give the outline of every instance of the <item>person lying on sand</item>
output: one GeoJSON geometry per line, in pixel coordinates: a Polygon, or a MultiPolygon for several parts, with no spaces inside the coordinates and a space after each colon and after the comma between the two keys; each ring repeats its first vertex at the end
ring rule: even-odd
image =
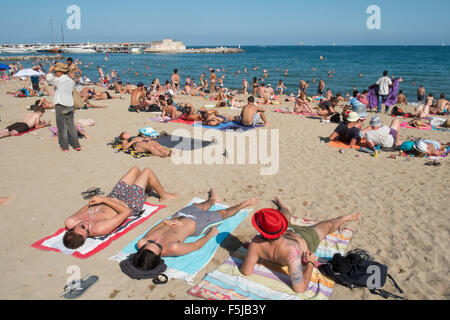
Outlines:
{"type": "Polygon", "coordinates": [[[202,203],[192,205],[184,208],[179,211],[170,218],[162,222],[150,230],[143,238],[138,241],[137,246],[139,249],[136,258],[133,262],[134,267],[145,270],[151,270],[158,264],[161,257],[171,257],[182,256],[198,250],[204,246],[210,239],[218,234],[217,226],[224,220],[233,216],[243,209],[257,204],[259,199],[253,198],[245,201],[239,204],[226,209],[215,211],[208,211],[216,202],[221,200],[216,198],[214,189],[210,190],[208,200],[202,203]],[[205,235],[194,243],[184,243],[185,239],[191,236],[200,236],[205,235]]]}
{"type": "Polygon", "coordinates": [[[307,290],[312,276],[313,270],[317,263],[317,258],[314,253],[317,249],[321,242],[327,235],[339,230],[345,223],[359,220],[361,213],[354,213],[337,218],[320,222],[312,227],[301,227],[290,224],[292,213],[291,209],[277,196],[274,201],[279,210],[269,209],[263,209],[255,213],[252,219],[253,226],[260,234],[253,238],[251,242],[246,256],[240,268],[241,273],[246,276],[250,276],[253,272],[255,266],[259,259],[263,259],[279,265],[283,267],[287,265],[292,288],[296,293],[302,293],[307,290]]]}
{"type": "Polygon", "coordinates": [[[255,98],[251,95],[248,99],[248,104],[242,108],[241,114],[236,120],[240,122],[243,126],[250,127],[255,127],[261,120],[264,122],[264,126],[269,126],[272,124],[267,121],[265,114],[265,109],[257,106],[254,102],[255,102],[255,98]]]}
{"type": "Polygon", "coordinates": [[[90,199],[89,204],[85,206],[75,214],[66,219],[65,226],[68,230],[63,237],[64,246],[70,249],[76,249],[82,246],[88,237],[97,237],[106,235],[112,232],[126,220],[129,216],[137,216],[141,214],[144,204],[152,191],[156,192],[159,196],[161,202],[177,198],[178,194],[167,193],[152,170],[147,168],[140,170],[136,167],[132,167],[120,181],[116,185],[107,197],[97,196],[90,199]]]}
{"type": "Polygon", "coordinates": [[[217,126],[222,123],[227,123],[231,121],[235,121],[237,117],[236,116],[226,115],[220,115],[217,111],[215,112],[207,112],[202,115],[202,124],[208,126],[217,126]]]}
{"type": "Polygon", "coordinates": [[[306,98],[306,94],[303,92],[301,92],[297,99],[295,101],[294,112],[297,113],[315,113],[314,110],[312,110],[307,99],[306,98]]]}
{"type": "Polygon", "coordinates": [[[41,121],[41,117],[45,114],[45,109],[42,107],[36,107],[33,112],[29,112],[25,115],[24,122],[18,122],[13,124],[9,126],[5,129],[0,131],[0,139],[7,137],[12,136],[23,133],[34,128],[39,129],[50,125],[49,121],[47,122],[41,121]]]}
{"type": "Polygon", "coordinates": [[[362,128],[362,124],[359,120],[359,115],[355,112],[351,112],[347,119],[347,123],[341,123],[334,131],[329,138],[330,141],[340,141],[344,143],[349,144],[351,148],[355,146],[361,141],[360,132],[362,128]]]}
{"type": "Polygon", "coordinates": [[[383,126],[381,121],[379,117],[373,117],[370,122],[370,126],[361,131],[366,139],[367,143],[363,145],[374,151],[376,146],[379,146],[383,148],[391,148],[394,146],[401,146],[402,142],[399,140],[400,128],[400,122],[398,119],[394,119],[389,127],[387,126],[383,126]]]}
{"type": "Polygon", "coordinates": [[[55,104],[51,102],[50,102],[45,98],[41,98],[41,99],[36,101],[35,104],[35,106],[41,106],[45,108],[46,109],[53,109],[55,108],[55,104]]]}
{"type": "Polygon", "coordinates": [[[447,149],[442,147],[441,143],[437,141],[433,140],[420,140],[418,141],[417,141],[412,150],[414,154],[418,157],[433,156],[441,156],[447,153],[447,149]]]}
{"type": "Polygon", "coordinates": [[[173,104],[173,99],[169,98],[168,100],[167,98],[167,104],[163,109],[162,114],[162,118],[164,118],[166,116],[170,117],[173,120],[180,118],[182,116],[182,112],[177,110],[177,109],[173,104]]]}
{"type": "Polygon", "coordinates": [[[215,109],[208,110],[204,107],[199,108],[197,111],[194,106],[190,103],[184,104],[182,103],[179,105],[183,107],[183,115],[185,120],[192,121],[201,121],[203,120],[203,116],[205,113],[208,114],[218,114],[218,111],[215,109]]]}
{"type": "Polygon", "coordinates": [[[153,155],[163,158],[170,157],[172,152],[166,149],[157,142],[150,138],[146,137],[133,137],[129,132],[124,132],[120,134],[120,138],[122,142],[122,147],[125,149],[132,149],[137,152],[142,153],[149,152],[153,155]]]}

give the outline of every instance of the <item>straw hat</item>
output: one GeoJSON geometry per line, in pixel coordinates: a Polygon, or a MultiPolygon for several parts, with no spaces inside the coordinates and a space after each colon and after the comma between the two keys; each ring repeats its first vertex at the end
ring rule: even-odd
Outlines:
{"type": "Polygon", "coordinates": [[[56,63],[54,71],[57,72],[68,73],[69,70],[66,64],[59,62],[57,63],[56,63]]]}
{"type": "Polygon", "coordinates": [[[358,113],[354,112],[351,112],[348,116],[347,121],[350,122],[356,122],[359,120],[359,116],[358,113]]]}
{"type": "Polygon", "coordinates": [[[273,209],[261,209],[253,215],[252,219],[252,223],[254,227],[258,230],[263,237],[267,239],[276,239],[283,235],[287,229],[289,224],[287,219],[280,211],[273,209]]]}

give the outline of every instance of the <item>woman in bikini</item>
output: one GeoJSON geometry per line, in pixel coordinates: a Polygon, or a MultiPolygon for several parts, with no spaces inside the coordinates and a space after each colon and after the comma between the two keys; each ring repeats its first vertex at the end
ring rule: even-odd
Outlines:
{"type": "Polygon", "coordinates": [[[157,142],[149,138],[143,137],[132,137],[130,133],[124,131],[120,136],[122,143],[122,147],[125,149],[132,149],[137,152],[142,153],[149,152],[153,155],[163,158],[170,157],[173,151],[168,150],[163,147],[157,142]]]}

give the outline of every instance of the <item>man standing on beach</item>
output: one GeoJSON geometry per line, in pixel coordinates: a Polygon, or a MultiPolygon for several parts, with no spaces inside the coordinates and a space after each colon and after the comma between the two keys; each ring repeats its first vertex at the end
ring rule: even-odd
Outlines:
{"type": "Polygon", "coordinates": [[[83,73],[76,64],[73,63],[73,60],[70,56],[67,60],[67,66],[69,70],[68,76],[75,81],[76,84],[82,76],[83,74],[83,73]]]}
{"type": "Polygon", "coordinates": [[[325,88],[325,81],[324,83],[323,79],[320,79],[318,87],[318,92],[317,92],[319,96],[323,96],[323,95],[325,88]]]}
{"type": "MultiPolygon", "coordinates": [[[[388,76],[388,71],[384,71],[383,73],[383,77],[379,78],[377,82],[375,84],[379,86],[378,97],[378,106],[377,113],[380,113],[382,108],[382,104],[386,101],[387,97],[389,94],[389,90],[393,85],[392,81],[388,76]]],[[[390,107],[386,106],[385,110],[385,114],[389,112],[389,108],[390,107]]]]}
{"type": "Polygon", "coordinates": [[[216,87],[215,85],[217,77],[215,73],[214,69],[211,69],[210,80],[210,89],[211,93],[214,93],[216,91],[216,87]]]}
{"type": "Polygon", "coordinates": [[[49,74],[45,77],[48,83],[56,87],[54,98],[56,116],[56,120],[58,131],[58,136],[60,147],[63,152],[69,152],[69,143],[76,151],[82,151],[78,139],[78,132],[74,123],[74,101],[73,97],[74,81],[67,76],[69,70],[65,64],[61,63],[57,63],[56,65],[50,67],[49,74]]]}
{"type": "Polygon", "coordinates": [[[171,79],[172,83],[172,88],[174,89],[174,93],[177,95],[179,95],[181,94],[179,85],[180,83],[180,76],[178,74],[178,70],[176,69],[174,69],[173,74],[171,79]]]}
{"type": "Polygon", "coordinates": [[[101,66],[97,66],[97,68],[99,75],[100,79],[99,80],[99,86],[103,87],[104,81],[104,75],[103,70],[99,67],[101,66]]]}

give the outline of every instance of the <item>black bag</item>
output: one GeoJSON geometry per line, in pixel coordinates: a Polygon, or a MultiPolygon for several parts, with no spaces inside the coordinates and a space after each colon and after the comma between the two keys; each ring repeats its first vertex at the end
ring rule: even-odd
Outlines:
{"type": "Polygon", "coordinates": [[[386,283],[387,278],[390,278],[397,290],[401,293],[403,293],[403,291],[388,272],[388,267],[377,262],[364,259],[365,258],[356,253],[351,253],[344,256],[336,253],[330,263],[322,264],[319,268],[320,272],[327,276],[337,283],[351,289],[358,288],[369,288],[369,291],[373,294],[379,295],[387,299],[391,297],[394,298],[405,300],[405,298],[395,295],[382,289],[386,283]]]}
{"type": "Polygon", "coordinates": [[[341,119],[341,115],[339,113],[335,113],[335,114],[331,116],[330,121],[332,123],[340,123],[341,119]]]}
{"type": "Polygon", "coordinates": [[[403,116],[406,114],[403,112],[399,111],[399,107],[395,106],[392,110],[392,115],[395,116],[403,116]]]}

